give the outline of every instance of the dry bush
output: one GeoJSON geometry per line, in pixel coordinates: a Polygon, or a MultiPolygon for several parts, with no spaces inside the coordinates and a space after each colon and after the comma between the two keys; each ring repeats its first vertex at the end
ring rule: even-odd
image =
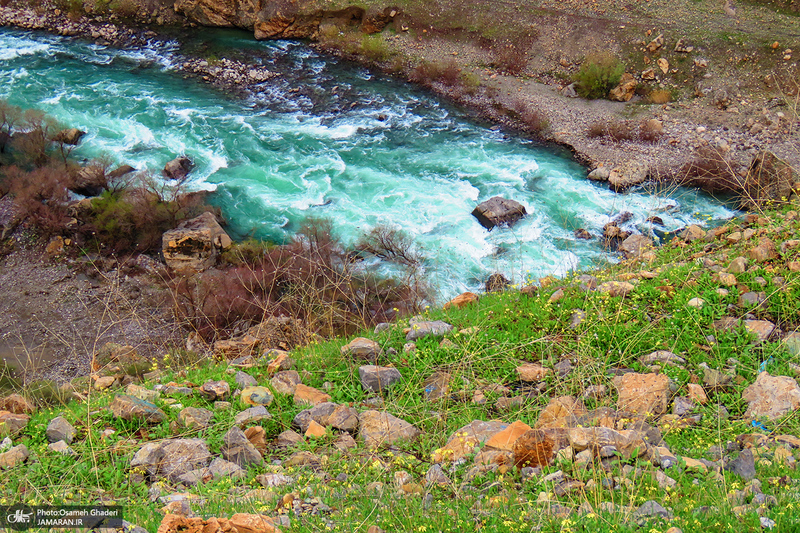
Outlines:
{"type": "MultiPolygon", "coordinates": [[[[349,253],[332,234],[330,221],[311,220],[301,229],[295,242],[266,250],[257,262],[202,273],[191,278],[177,280],[172,284],[177,315],[207,340],[223,337],[270,316],[289,316],[301,319],[316,332],[323,335],[346,334],[393,319],[397,313],[417,312],[425,295],[418,284],[389,279],[375,276],[349,253]]],[[[413,262],[415,258],[410,252],[394,250],[395,256],[413,262]]],[[[387,250],[403,241],[386,233],[387,250]]]]}
{"type": "Polygon", "coordinates": [[[670,91],[663,89],[656,89],[648,92],[647,98],[650,103],[661,105],[672,101],[672,94],[670,91]]]}
{"type": "Polygon", "coordinates": [[[50,166],[36,168],[30,171],[22,169],[16,166],[12,166],[5,171],[5,176],[9,190],[15,200],[20,218],[31,223],[39,229],[45,237],[53,236],[62,232],[70,220],[67,211],[67,203],[69,199],[68,187],[73,177],[63,168],[50,166]]]}
{"type": "Polygon", "coordinates": [[[697,187],[709,193],[737,193],[741,190],[742,182],[740,175],[743,169],[736,163],[728,159],[724,153],[717,149],[708,146],[698,149],[694,159],[682,167],[679,176],[680,184],[691,187],[697,187]]]}
{"type": "Polygon", "coordinates": [[[462,81],[461,70],[453,59],[445,62],[437,61],[433,62],[429,61],[424,61],[419,65],[413,69],[410,75],[410,80],[416,83],[427,86],[437,82],[450,87],[454,87],[460,85],[462,81]]]}
{"type": "Polygon", "coordinates": [[[6,148],[13,134],[15,126],[20,122],[22,115],[22,110],[18,107],[8,104],[5,100],[0,100],[0,153],[5,153],[6,148]]]}
{"type": "Polygon", "coordinates": [[[521,124],[526,131],[533,133],[542,134],[550,130],[550,123],[547,117],[538,110],[523,100],[517,99],[513,104],[510,115],[521,124]]]}
{"type": "Polygon", "coordinates": [[[524,43],[506,41],[502,41],[494,44],[491,49],[492,55],[491,66],[506,74],[517,76],[523,73],[527,65],[529,58],[529,49],[524,43]]]}
{"type": "Polygon", "coordinates": [[[39,110],[29,109],[23,112],[17,132],[11,139],[11,144],[19,163],[23,165],[31,164],[38,167],[45,166],[49,160],[47,151],[59,128],[56,122],[39,110]]]}
{"type": "Polygon", "coordinates": [[[662,136],[661,130],[654,127],[645,119],[639,122],[629,121],[617,121],[597,122],[590,125],[587,131],[587,136],[591,138],[596,138],[603,137],[615,142],[629,141],[654,143],[659,141],[662,136]]]}
{"type": "Polygon", "coordinates": [[[375,227],[366,235],[362,238],[356,246],[357,250],[373,255],[381,259],[412,267],[416,267],[420,265],[423,259],[422,255],[415,249],[414,244],[410,236],[398,229],[382,225],[375,227]]]}

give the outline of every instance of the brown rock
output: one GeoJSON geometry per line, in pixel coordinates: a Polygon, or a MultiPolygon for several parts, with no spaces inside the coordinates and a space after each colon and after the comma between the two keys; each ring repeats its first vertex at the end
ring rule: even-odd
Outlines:
{"type": "Polygon", "coordinates": [[[14,393],[1,399],[0,400],[0,411],[8,411],[14,414],[32,414],[35,410],[35,406],[20,394],[14,393]]]}
{"type": "Polygon", "coordinates": [[[652,250],[654,242],[651,238],[640,234],[633,234],[626,238],[619,246],[619,250],[623,252],[628,259],[639,257],[648,251],[652,250]]]}
{"type": "Polygon", "coordinates": [[[747,254],[750,259],[758,262],[762,262],[777,258],[777,250],[775,245],[769,238],[761,238],[757,246],[748,250],[747,254]]]}
{"type": "Polygon", "coordinates": [[[649,53],[653,53],[660,49],[664,44],[665,40],[663,34],[659,34],[657,37],[652,40],[647,44],[646,48],[649,53]]]}
{"type": "Polygon", "coordinates": [[[267,450],[266,437],[266,433],[264,428],[260,426],[252,426],[244,430],[245,436],[250,443],[260,454],[265,455],[267,450]]]}
{"type": "Polygon", "coordinates": [[[800,388],[794,379],[784,376],[772,376],[766,372],[761,372],[755,382],[744,390],[742,397],[748,404],[748,408],[745,414],[745,418],[752,419],[766,418],[773,420],[799,408],[800,404],[800,388]]]}
{"type": "Polygon", "coordinates": [[[513,451],[514,442],[522,435],[531,429],[528,425],[518,420],[514,422],[506,428],[490,437],[485,443],[485,447],[505,451],[513,451]]]}
{"type": "Polygon", "coordinates": [[[331,396],[315,388],[307,386],[303,384],[297,384],[295,388],[294,397],[294,403],[314,406],[318,404],[328,402],[331,400],[331,396]]]}
{"type": "Polygon", "coordinates": [[[516,371],[520,380],[527,382],[535,382],[542,381],[547,375],[552,374],[552,369],[544,368],[542,365],[535,363],[526,363],[517,367],[516,371]]]}
{"type": "Polygon", "coordinates": [[[0,453],[0,469],[10,469],[15,467],[26,461],[29,456],[29,452],[26,446],[22,444],[10,448],[7,452],[0,453]]]}
{"type": "Polygon", "coordinates": [[[107,375],[126,374],[137,375],[150,364],[142,357],[137,352],[132,346],[125,346],[109,342],[104,345],[100,350],[93,355],[91,364],[92,372],[107,375]]]}
{"type": "Polygon", "coordinates": [[[514,460],[516,466],[520,468],[525,467],[539,467],[549,465],[555,457],[556,447],[552,439],[544,430],[538,429],[531,429],[520,436],[516,439],[513,446],[514,460]]]}
{"type": "Polygon", "coordinates": [[[269,381],[276,393],[285,394],[294,394],[297,385],[301,383],[301,379],[298,372],[291,370],[287,370],[276,373],[269,381]]]}
{"type": "Polygon", "coordinates": [[[619,396],[617,405],[619,410],[645,416],[657,416],[666,412],[670,394],[668,377],[664,375],[628,373],[614,379],[614,384],[618,391],[619,396]]]}
{"type": "Polygon", "coordinates": [[[638,85],[636,79],[629,73],[625,72],[622,76],[618,85],[609,91],[609,98],[613,101],[626,102],[630,101],[634,94],[637,86],[638,85]]]}
{"type": "Polygon", "coordinates": [[[638,161],[632,161],[621,166],[613,168],[610,173],[608,181],[611,189],[617,192],[621,192],[635,185],[643,183],[648,178],[649,169],[646,164],[638,161]]]}
{"type": "Polygon", "coordinates": [[[490,230],[496,226],[505,225],[510,226],[527,214],[525,207],[521,204],[515,201],[496,196],[489,199],[481,203],[473,210],[472,215],[476,217],[481,225],[490,230]]]}
{"type": "Polygon", "coordinates": [[[305,437],[313,437],[318,438],[326,436],[326,431],[325,427],[321,425],[312,419],[309,423],[308,428],[305,433],[305,437]]]}
{"type": "Polygon", "coordinates": [[[230,522],[236,529],[238,533],[280,533],[274,524],[274,519],[265,515],[241,513],[236,513],[231,517],[230,522]]]}
{"type": "Polygon", "coordinates": [[[706,234],[704,230],[697,225],[693,225],[695,224],[689,226],[679,234],[681,238],[688,242],[693,242],[704,238],[706,234]]]}
{"type": "Polygon", "coordinates": [[[353,339],[353,340],[341,348],[341,353],[344,355],[349,355],[357,359],[361,359],[376,363],[379,358],[383,355],[383,351],[379,344],[373,340],[361,337],[353,339]]]}
{"type": "Polygon", "coordinates": [[[745,320],[744,322],[746,330],[756,336],[756,344],[759,344],[769,339],[775,330],[775,324],[766,320],[745,320]]]}
{"type": "Polygon", "coordinates": [[[174,180],[182,180],[190,173],[194,166],[193,162],[187,156],[180,156],[166,163],[162,173],[168,178],[174,180]]]}
{"type": "Polygon", "coordinates": [[[215,216],[211,212],[206,212],[196,218],[183,222],[175,229],[165,232],[162,237],[162,252],[167,266],[175,272],[182,275],[191,275],[202,271],[214,265],[221,250],[228,248],[232,243],[231,239],[218,223],[215,216]]]}
{"type": "Polygon", "coordinates": [[[393,444],[399,441],[409,441],[414,440],[419,437],[421,431],[407,422],[385,412],[381,412],[373,410],[369,410],[360,414],[359,436],[369,448],[378,448],[384,446],[393,444]]]}
{"type": "Polygon", "coordinates": [[[534,426],[536,429],[547,428],[561,428],[571,426],[576,418],[586,414],[586,409],[582,402],[574,397],[570,396],[562,396],[551,400],[542,412],[534,426]]]}
{"type": "Polygon", "coordinates": [[[687,384],[688,394],[689,399],[701,405],[705,405],[708,401],[708,398],[702,386],[698,384],[689,383],[691,384],[687,384]]]}
{"type": "Polygon", "coordinates": [[[474,452],[479,445],[486,442],[492,436],[497,433],[508,427],[509,425],[498,420],[489,421],[475,420],[469,424],[458,429],[450,436],[445,446],[437,450],[433,454],[433,462],[436,463],[446,461],[457,461],[474,452]]]}
{"type": "Polygon", "coordinates": [[[479,299],[478,295],[471,292],[466,292],[457,296],[445,304],[444,307],[445,310],[455,307],[455,308],[460,309],[474,303],[477,303],[479,299]]]}
{"type": "Polygon", "coordinates": [[[260,345],[260,340],[252,336],[246,334],[236,338],[220,340],[214,342],[213,349],[213,357],[218,360],[229,361],[243,357],[251,356],[255,354],[260,345]]]}
{"type": "Polygon", "coordinates": [[[635,288],[633,284],[622,281],[610,281],[602,283],[598,287],[598,291],[607,293],[612,297],[626,297],[635,288]]]}

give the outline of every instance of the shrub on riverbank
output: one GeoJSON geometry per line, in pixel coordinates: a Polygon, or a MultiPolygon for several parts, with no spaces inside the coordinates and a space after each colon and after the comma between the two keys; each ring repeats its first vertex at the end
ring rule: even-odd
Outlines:
{"type": "Polygon", "coordinates": [[[608,98],[608,92],[618,84],[625,69],[624,65],[612,54],[606,53],[597,53],[587,56],[581,64],[580,68],[575,77],[577,93],[581,96],[588,99],[608,98]]]}

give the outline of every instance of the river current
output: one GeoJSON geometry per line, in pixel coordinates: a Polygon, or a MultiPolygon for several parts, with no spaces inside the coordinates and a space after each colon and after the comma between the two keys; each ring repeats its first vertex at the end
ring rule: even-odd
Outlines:
{"type": "Polygon", "coordinates": [[[342,61],[323,56],[301,43],[255,41],[243,32],[214,31],[188,41],[160,42],[139,50],[120,50],[80,40],[0,28],[0,97],[17,106],[39,108],[63,123],[89,132],[74,154],[81,159],[104,155],[116,163],[158,171],[171,159],[184,153],[196,162],[189,186],[213,191],[211,201],[221,207],[232,235],[286,242],[307,217],[330,219],[344,243],[352,243],[377,224],[403,229],[424,253],[426,274],[444,300],[466,289],[476,289],[492,272],[501,272],[519,283],[613,260],[598,240],[575,239],[574,229],[584,228],[597,237],[606,223],[623,211],[634,214],[625,227],[648,232],[647,217],[660,216],[667,231],[732,216],[733,212],[715,200],[691,190],[679,189],[666,192],[638,189],[620,195],[585,179],[586,171],[563,153],[490,127],[442,101],[408,85],[342,61]],[[175,67],[186,46],[212,59],[235,56],[280,74],[261,85],[257,95],[244,98],[230,95],[196,80],[184,78],[175,67]],[[511,228],[484,229],[470,213],[477,204],[497,194],[525,204],[529,216],[511,228]]]}

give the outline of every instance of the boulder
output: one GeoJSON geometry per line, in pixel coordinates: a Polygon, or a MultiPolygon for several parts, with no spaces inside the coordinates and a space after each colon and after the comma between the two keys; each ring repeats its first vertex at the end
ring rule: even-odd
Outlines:
{"type": "Polygon", "coordinates": [[[479,299],[478,295],[471,292],[466,292],[457,296],[451,300],[444,304],[444,309],[447,310],[451,308],[461,309],[462,308],[472,304],[477,303],[479,299]]]}
{"type": "Polygon", "coordinates": [[[59,131],[56,135],[54,139],[57,143],[62,143],[66,145],[77,145],[86,132],[81,130],[77,128],[70,128],[59,131]]]}
{"type": "Polygon", "coordinates": [[[474,421],[460,428],[450,435],[447,442],[444,446],[433,453],[433,462],[438,463],[444,461],[458,461],[472,453],[482,444],[501,431],[509,427],[509,424],[496,420],[489,421],[475,420],[474,421]]]}
{"type": "Polygon", "coordinates": [[[16,393],[14,393],[0,399],[0,411],[8,411],[14,414],[32,414],[35,410],[35,406],[24,397],[16,393]]]}
{"type": "Polygon", "coordinates": [[[757,154],[751,162],[742,187],[742,198],[741,202],[744,209],[754,209],[766,201],[781,202],[786,202],[792,193],[792,187],[796,178],[791,166],[778,158],[770,151],[764,150],[757,154]]]}
{"type": "Polygon", "coordinates": [[[609,91],[609,99],[613,101],[626,102],[630,101],[634,95],[637,85],[636,79],[629,73],[625,72],[622,76],[618,85],[609,91]]]}
{"type": "Polygon", "coordinates": [[[434,321],[415,321],[410,324],[410,330],[406,335],[406,341],[414,341],[427,336],[435,336],[439,337],[451,332],[454,329],[452,325],[439,320],[434,321]]]}
{"type": "Polygon", "coordinates": [[[149,442],[140,448],[131,460],[131,468],[141,467],[153,479],[164,478],[176,482],[180,476],[193,470],[207,467],[211,459],[211,454],[205,442],[201,439],[166,439],[168,440],[149,442]]]}
{"type": "Polygon", "coordinates": [[[229,0],[214,1],[204,0],[177,0],[174,4],[175,12],[183,15],[189,20],[202,26],[213,27],[235,27],[252,30],[256,20],[256,16],[262,3],[255,0],[239,0],[235,1],[229,0]]]}
{"type": "Polygon", "coordinates": [[[638,257],[648,251],[652,250],[654,242],[651,238],[640,234],[633,234],[623,240],[618,249],[623,252],[626,258],[630,259],[638,257]]]}
{"type": "Polygon", "coordinates": [[[481,203],[472,211],[472,215],[476,217],[481,225],[490,230],[497,226],[505,225],[510,226],[526,215],[527,211],[523,205],[515,201],[496,196],[489,199],[481,203]]]}
{"type": "Polygon", "coordinates": [[[203,384],[198,390],[198,393],[210,401],[224,401],[229,397],[231,392],[230,386],[225,380],[219,380],[215,381],[209,381],[203,384]]]}
{"type": "Polygon", "coordinates": [[[302,383],[298,372],[291,370],[284,370],[276,373],[270,380],[270,384],[277,394],[289,394],[293,395],[298,384],[302,383]]]}
{"type": "Polygon", "coordinates": [[[749,403],[744,417],[751,419],[767,418],[773,420],[798,409],[800,405],[800,388],[795,380],[786,376],[772,376],[766,372],[761,372],[754,383],[744,390],[742,398],[749,403]]]}
{"type": "Polygon", "coordinates": [[[396,368],[371,365],[360,366],[358,371],[361,384],[364,390],[371,392],[383,392],[394,384],[402,379],[402,376],[396,368]]]}
{"type": "Polygon", "coordinates": [[[355,358],[365,360],[370,362],[376,364],[379,358],[383,355],[383,351],[380,345],[376,342],[367,338],[359,337],[354,339],[340,349],[343,355],[349,355],[355,358]]]}
{"type": "Polygon", "coordinates": [[[244,410],[236,414],[234,418],[234,424],[240,427],[244,427],[246,424],[258,422],[272,418],[272,416],[263,405],[259,405],[244,410]]]}
{"type": "Polygon", "coordinates": [[[303,384],[299,384],[295,386],[294,401],[297,404],[303,404],[315,406],[321,403],[329,402],[331,398],[329,395],[312,387],[307,386],[303,384]]]}
{"type": "Polygon", "coordinates": [[[239,427],[233,426],[223,437],[224,444],[221,448],[221,453],[226,460],[236,464],[243,468],[247,468],[252,465],[259,466],[263,465],[263,458],[256,448],[251,443],[243,431],[239,427]]]}
{"type": "Polygon", "coordinates": [[[618,167],[613,168],[610,172],[608,180],[611,189],[616,192],[621,192],[632,186],[643,183],[647,179],[649,171],[648,165],[642,162],[634,161],[618,167]]]}
{"type": "Polygon", "coordinates": [[[76,430],[65,418],[60,416],[51,420],[46,429],[46,436],[49,443],[64,441],[68,444],[72,443],[75,436],[76,430]]]}
{"type": "Polygon", "coordinates": [[[147,423],[156,424],[163,422],[167,418],[165,413],[152,403],[127,395],[116,395],[109,407],[115,417],[125,420],[141,420],[147,423]]]}
{"type": "Polygon", "coordinates": [[[548,466],[553,460],[558,449],[558,445],[547,431],[540,429],[530,429],[515,440],[513,446],[514,464],[520,468],[527,467],[539,467],[548,466]]]}
{"type": "Polygon", "coordinates": [[[214,265],[221,250],[228,248],[232,243],[231,239],[218,223],[215,216],[208,211],[199,216],[181,223],[177,228],[164,233],[162,237],[162,252],[167,266],[178,274],[189,275],[202,271],[214,265]]]}
{"type": "Polygon", "coordinates": [[[194,165],[192,161],[187,156],[179,156],[167,163],[164,168],[162,173],[168,178],[174,180],[183,180],[191,171],[194,165]]]}
{"type": "Polygon", "coordinates": [[[586,409],[583,403],[579,400],[572,396],[563,396],[552,399],[541,413],[534,426],[535,429],[548,428],[562,428],[571,426],[575,424],[576,418],[586,414],[586,409]]]}
{"type": "Polygon", "coordinates": [[[212,411],[202,408],[188,407],[180,411],[178,419],[182,427],[189,429],[200,430],[208,427],[214,415],[212,411]]]}
{"type": "Polygon", "coordinates": [[[368,448],[377,448],[394,444],[399,441],[413,441],[421,435],[421,431],[409,423],[388,413],[372,410],[361,413],[359,427],[359,436],[368,448]]]}
{"type": "Polygon", "coordinates": [[[641,374],[631,372],[615,378],[614,383],[619,395],[618,400],[618,410],[644,416],[657,416],[666,413],[670,395],[669,378],[664,374],[641,374]]]}
{"type": "Polygon", "coordinates": [[[260,386],[250,386],[241,391],[240,400],[244,403],[253,406],[261,405],[268,406],[273,402],[273,396],[268,388],[260,386]]]}
{"type": "Polygon", "coordinates": [[[22,444],[20,444],[0,454],[0,469],[8,470],[15,467],[26,461],[30,454],[26,446],[22,444]]]}
{"type": "Polygon", "coordinates": [[[552,370],[544,367],[537,363],[526,363],[515,368],[520,381],[529,382],[535,382],[542,381],[547,375],[552,374],[552,370]]]}

